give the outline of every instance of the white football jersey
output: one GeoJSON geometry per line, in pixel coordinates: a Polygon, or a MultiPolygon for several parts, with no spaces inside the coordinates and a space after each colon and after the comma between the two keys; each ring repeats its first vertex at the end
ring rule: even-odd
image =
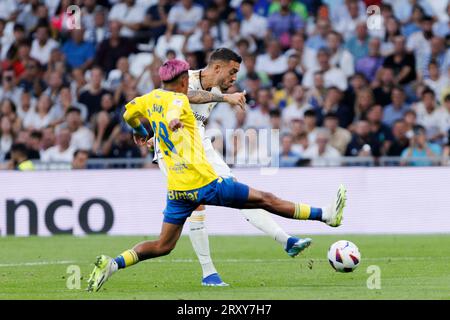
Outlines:
{"type": "MultiPolygon", "coordinates": [[[[201,137],[204,138],[205,136],[205,122],[209,117],[213,108],[217,105],[217,102],[209,102],[211,103],[198,104],[194,104],[190,103],[192,109],[195,117],[197,121],[197,126],[199,129],[201,137]]],[[[198,70],[189,70],[189,90],[206,90],[201,86],[200,76],[202,69],[198,70]]],[[[219,87],[212,87],[210,92],[217,94],[223,94],[222,93],[219,87]]]]}
{"type": "MultiPolygon", "coordinates": [[[[197,121],[197,125],[201,138],[205,139],[205,122],[209,117],[213,108],[217,105],[217,102],[209,102],[211,103],[198,104],[194,104],[190,103],[194,116],[197,121]]],[[[189,90],[206,90],[201,86],[200,76],[202,69],[197,70],[189,70],[189,90]]],[[[155,152],[154,161],[163,157],[157,145],[157,141],[155,141],[155,152]]],[[[222,94],[222,93],[219,87],[212,87],[210,91],[212,93],[218,94],[222,94]]]]}

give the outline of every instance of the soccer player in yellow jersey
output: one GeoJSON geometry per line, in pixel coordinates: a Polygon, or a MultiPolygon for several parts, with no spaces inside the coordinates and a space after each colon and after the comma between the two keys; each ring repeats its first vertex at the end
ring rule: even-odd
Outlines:
{"type": "MultiPolygon", "coordinates": [[[[88,281],[88,291],[98,291],[106,280],[117,270],[131,266],[141,261],[166,255],[174,248],[181,234],[185,221],[200,204],[245,209],[260,208],[285,218],[305,220],[319,220],[333,227],[340,226],[346,201],[346,189],[341,184],[331,207],[315,208],[305,204],[283,200],[270,193],[257,190],[238,182],[232,178],[220,178],[207,160],[195,120],[187,98],[189,64],[180,60],[169,60],[158,70],[163,84],[163,89],[157,89],[128,103],[123,118],[134,130],[135,143],[144,144],[148,138],[148,134],[138,118],[148,118],[164,156],[168,171],[168,186],[167,201],[162,228],[159,238],[153,241],[145,241],[124,252],[114,259],[104,255],[97,257],[94,269],[88,281]]],[[[304,239],[304,249],[310,245],[312,239],[304,239]]]]}

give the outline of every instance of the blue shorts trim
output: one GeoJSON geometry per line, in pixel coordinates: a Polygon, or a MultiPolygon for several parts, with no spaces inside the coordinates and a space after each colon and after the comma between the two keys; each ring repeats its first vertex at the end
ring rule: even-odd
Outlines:
{"type": "Polygon", "coordinates": [[[240,183],[230,177],[228,178],[219,178],[207,185],[201,188],[185,191],[181,191],[169,190],[167,196],[167,203],[166,208],[164,211],[164,222],[175,224],[183,224],[196,208],[201,205],[206,205],[221,206],[239,209],[243,208],[248,199],[249,193],[249,188],[247,185],[240,183]]]}

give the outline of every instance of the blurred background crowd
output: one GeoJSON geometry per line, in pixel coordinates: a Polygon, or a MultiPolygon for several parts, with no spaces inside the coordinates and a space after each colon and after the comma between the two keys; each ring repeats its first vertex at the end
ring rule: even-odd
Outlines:
{"type": "Polygon", "coordinates": [[[13,168],[24,160],[71,163],[73,168],[84,168],[89,158],[152,158],[152,151],[134,146],[129,128],[120,120],[125,103],[160,86],[157,69],[165,60],[177,57],[188,60],[192,70],[204,67],[211,51],[219,47],[232,48],[242,56],[243,62],[235,84],[228,92],[246,90],[248,107],[244,112],[222,102],[213,110],[207,126],[217,137],[216,144],[226,142],[222,152],[240,158],[259,158],[266,153],[265,147],[239,148],[239,139],[227,139],[239,129],[246,130],[248,139],[257,138],[264,129],[279,129],[279,160],[281,166],[322,165],[340,165],[342,157],[402,157],[408,165],[431,165],[433,158],[449,155],[450,99],[449,0],[212,0],[206,1],[178,0],[0,0],[0,163],[3,168],[13,168]],[[379,14],[379,20],[368,24],[368,7],[372,5],[371,13],[379,14]],[[407,162],[409,157],[424,157],[420,160],[407,162]]]}

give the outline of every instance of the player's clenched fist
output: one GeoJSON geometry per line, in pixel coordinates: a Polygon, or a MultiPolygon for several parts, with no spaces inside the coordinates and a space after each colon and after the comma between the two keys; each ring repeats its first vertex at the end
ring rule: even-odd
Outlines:
{"type": "Polygon", "coordinates": [[[246,99],[245,96],[245,91],[243,92],[239,92],[231,94],[225,94],[224,97],[224,101],[228,103],[233,106],[239,106],[243,111],[245,108],[246,99]]]}

